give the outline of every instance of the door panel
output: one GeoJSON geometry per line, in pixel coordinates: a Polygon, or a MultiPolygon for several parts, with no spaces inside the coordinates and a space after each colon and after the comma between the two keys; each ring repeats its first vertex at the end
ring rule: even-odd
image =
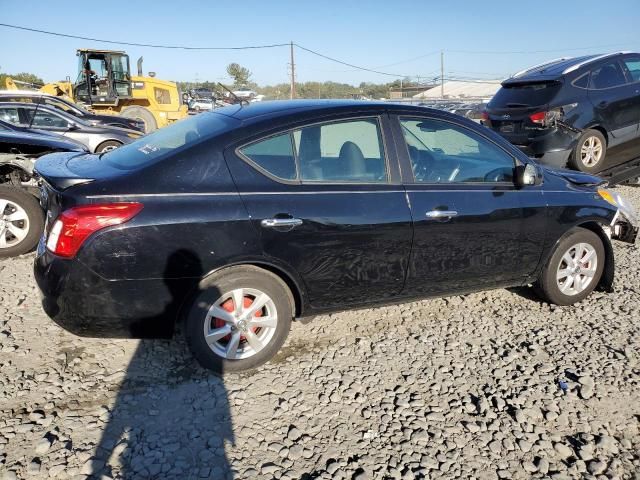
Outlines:
{"type": "Polygon", "coordinates": [[[501,285],[520,284],[536,270],[541,255],[545,229],[544,201],[539,188],[517,189],[513,183],[514,157],[483,135],[479,127],[464,126],[450,120],[425,117],[398,117],[394,123],[397,143],[405,142],[405,149],[398,148],[404,172],[407,172],[407,193],[414,220],[414,239],[405,291],[411,295],[430,295],[451,292],[461,292],[501,285]]]}
{"type": "Polygon", "coordinates": [[[273,257],[293,267],[304,280],[311,306],[319,309],[344,305],[353,305],[391,298],[399,293],[403,286],[411,244],[412,227],[410,213],[404,193],[395,186],[369,186],[358,188],[354,186],[296,186],[285,186],[278,192],[240,192],[254,224],[260,232],[264,253],[268,257],[273,257]],[[266,227],[261,224],[265,219],[296,219],[302,221],[299,226],[266,227]]]}
{"type": "Polygon", "coordinates": [[[400,293],[404,284],[411,247],[413,228],[407,199],[398,177],[397,156],[386,145],[382,127],[386,128],[386,117],[372,117],[313,123],[261,138],[226,152],[227,162],[251,218],[252,223],[260,235],[265,258],[291,266],[303,280],[310,305],[316,310],[369,303],[391,299],[400,293]]]}

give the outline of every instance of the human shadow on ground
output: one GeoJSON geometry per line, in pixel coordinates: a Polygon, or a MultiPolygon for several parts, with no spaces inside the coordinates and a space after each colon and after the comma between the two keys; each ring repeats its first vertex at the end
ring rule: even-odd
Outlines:
{"type": "MultiPolygon", "coordinates": [[[[170,479],[202,478],[217,479],[235,478],[225,452],[225,445],[235,443],[227,393],[223,379],[199,367],[193,359],[182,336],[170,340],[141,340],[128,366],[114,405],[109,412],[107,424],[91,461],[92,479],[105,474],[114,478],[131,479],[137,478],[170,479]]],[[[171,301],[157,319],[159,323],[179,309],[189,284],[194,285],[194,268],[202,277],[202,266],[196,255],[188,250],[178,250],[169,257],[165,270],[165,278],[174,278],[164,281],[171,295],[171,301]],[[181,271],[188,266],[190,279],[181,276],[181,271]]],[[[144,319],[146,324],[154,318],[144,319]]]]}

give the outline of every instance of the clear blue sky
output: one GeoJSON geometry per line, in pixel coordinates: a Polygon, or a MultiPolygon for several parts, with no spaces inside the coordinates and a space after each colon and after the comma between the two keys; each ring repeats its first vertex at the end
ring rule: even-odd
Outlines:
{"type": "MultiPolygon", "coordinates": [[[[640,0],[601,1],[585,0],[491,1],[463,0],[425,1],[334,1],[248,0],[238,1],[146,0],[94,2],[67,3],[23,0],[0,0],[0,22],[89,37],[144,43],[204,46],[228,46],[296,42],[306,47],[351,63],[401,75],[431,77],[439,75],[440,63],[439,50],[445,50],[445,75],[499,78],[529,65],[560,56],[621,50],[640,50],[640,0]],[[470,53],[523,51],[528,53],[470,53]],[[438,52],[418,59],[414,58],[431,52],[438,52]]],[[[144,55],[146,71],[156,71],[159,78],[177,80],[224,80],[226,64],[235,61],[250,69],[254,80],[263,85],[288,81],[289,48],[242,51],[182,51],[123,46],[54,37],[0,27],[3,48],[0,54],[0,73],[32,72],[49,81],[76,76],[75,48],[125,49],[130,54],[133,67],[137,58],[144,55]]],[[[357,84],[362,81],[384,82],[395,78],[352,69],[297,50],[297,81],[328,80],[357,84]]]]}

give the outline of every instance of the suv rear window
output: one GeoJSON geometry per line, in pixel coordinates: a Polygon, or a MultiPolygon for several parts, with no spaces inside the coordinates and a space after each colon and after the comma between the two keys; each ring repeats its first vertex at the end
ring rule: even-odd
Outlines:
{"type": "Polygon", "coordinates": [[[558,81],[548,81],[544,82],[529,82],[515,83],[504,85],[498,91],[489,104],[489,108],[507,108],[530,107],[541,106],[550,103],[561,87],[562,83],[558,81]]]}
{"type": "Polygon", "coordinates": [[[185,119],[155,131],[133,142],[102,154],[101,159],[114,168],[125,170],[135,170],[162,160],[167,154],[181,150],[199,141],[230,130],[238,121],[227,116],[215,113],[206,113],[185,119]]]}

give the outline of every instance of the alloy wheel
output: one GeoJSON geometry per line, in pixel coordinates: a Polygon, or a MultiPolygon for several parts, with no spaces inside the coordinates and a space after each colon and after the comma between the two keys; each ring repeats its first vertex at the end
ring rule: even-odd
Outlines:
{"type": "Polygon", "coordinates": [[[226,359],[236,360],[248,358],[256,354],[267,346],[275,334],[278,321],[275,303],[267,294],[257,289],[245,288],[238,288],[226,293],[216,300],[207,312],[204,323],[204,339],[215,354],[226,359]]]}
{"type": "Polygon", "coordinates": [[[9,248],[17,245],[23,241],[29,232],[29,220],[26,211],[18,204],[9,200],[0,198],[0,248],[9,248]]]}
{"type": "Polygon", "coordinates": [[[587,167],[593,167],[599,162],[602,157],[603,149],[602,141],[598,137],[594,136],[588,136],[585,140],[581,146],[580,155],[581,162],[587,167]]]}
{"type": "Polygon", "coordinates": [[[592,282],[597,270],[598,263],[597,253],[594,247],[587,243],[579,243],[569,248],[563,255],[558,268],[556,278],[558,287],[563,294],[569,296],[577,295],[583,292],[592,282]]]}

